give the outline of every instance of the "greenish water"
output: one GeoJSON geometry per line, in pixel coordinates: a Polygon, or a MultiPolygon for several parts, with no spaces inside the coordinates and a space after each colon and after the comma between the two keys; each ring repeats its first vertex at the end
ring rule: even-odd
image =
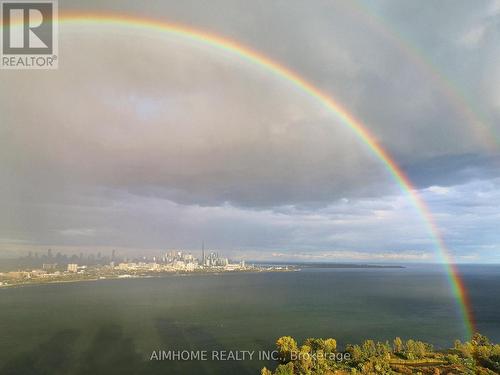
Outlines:
{"type": "MultiPolygon", "coordinates": [[[[170,276],[159,279],[112,280],[66,284],[41,285],[0,290],[0,374],[188,374],[219,373],[258,374],[261,367],[271,363],[264,361],[147,361],[153,350],[273,350],[275,339],[283,335],[292,335],[299,339],[315,336],[336,338],[340,345],[359,342],[364,339],[390,340],[396,336],[426,340],[439,347],[448,347],[457,338],[464,339],[464,327],[446,278],[439,266],[413,266],[403,269],[309,269],[299,272],[279,273],[170,276]]],[[[500,287],[500,268],[496,266],[462,266],[465,283],[469,288],[479,329],[495,341],[500,341],[500,321],[498,291],[500,287]]]]}

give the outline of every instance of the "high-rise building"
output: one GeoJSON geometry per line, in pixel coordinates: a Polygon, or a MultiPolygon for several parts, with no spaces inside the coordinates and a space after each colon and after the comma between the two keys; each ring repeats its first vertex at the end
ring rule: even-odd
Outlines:
{"type": "Polygon", "coordinates": [[[78,272],[78,264],[68,264],[67,269],[68,272],[72,272],[74,273],[78,272]]]}
{"type": "Polygon", "coordinates": [[[204,241],[202,241],[202,255],[201,264],[204,265],[205,265],[205,256],[204,241]]]}

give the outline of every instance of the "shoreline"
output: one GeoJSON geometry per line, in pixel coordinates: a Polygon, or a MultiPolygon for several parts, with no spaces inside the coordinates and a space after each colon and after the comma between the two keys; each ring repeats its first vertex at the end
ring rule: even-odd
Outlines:
{"type": "Polygon", "coordinates": [[[123,280],[146,279],[157,279],[170,277],[193,276],[203,276],[210,275],[219,276],[224,275],[247,274],[267,273],[276,272],[298,272],[300,269],[295,268],[286,270],[284,269],[275,270],[271,269],[255,270],[222,271],[218,270],[214,271],[178,272],[165,272],[158,275],[122,275],[98,277],[94,277],[85,279],[63,280],[38,281],[34,282],[28,282],[12,284],[0,285],[0,290],[5,289],[5,290],[15,288],[55,284],[75,283],[84,282],[92,282],[112,280],[123,280]]]}

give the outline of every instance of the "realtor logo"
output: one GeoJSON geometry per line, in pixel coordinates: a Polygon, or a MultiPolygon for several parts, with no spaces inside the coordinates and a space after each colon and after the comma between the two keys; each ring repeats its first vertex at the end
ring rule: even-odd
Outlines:
{"type": "Polygon", "coordinates": [[[4,69],[56,69],[58,60],[58,37],[57,1],[1,1],[1,8],[1,62],[0,67],[4,69]]]}

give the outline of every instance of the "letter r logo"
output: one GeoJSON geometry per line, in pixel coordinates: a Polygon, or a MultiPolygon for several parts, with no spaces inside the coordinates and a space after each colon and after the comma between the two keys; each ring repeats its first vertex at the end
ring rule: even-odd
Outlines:
{"type": "Polygon", "coordinates": [[[7,1],[2,3],[2,51],[4,55],[11,54],[21,55],[24,54],[36,54],[41,55],[53,53],[53,37],[54,33],[53,20],[53,2],[37,2],[7,1]]]}

